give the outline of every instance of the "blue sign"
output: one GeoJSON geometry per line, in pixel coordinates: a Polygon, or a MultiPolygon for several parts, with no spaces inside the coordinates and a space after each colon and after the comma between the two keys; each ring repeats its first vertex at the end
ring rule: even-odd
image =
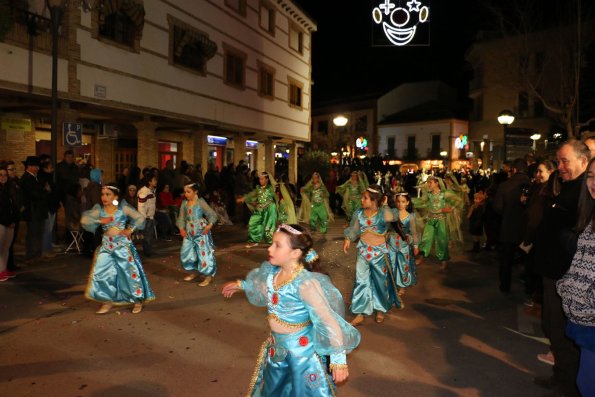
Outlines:
{"type": "Polygon", "coordinates": [[[225,146],[227,144],[227,140],[229,140],[225,137],[215,136],[209,135],[208,134],[207,139],[208,144],[215,145],[225,146]]]}
{"type": "Polygon", "coordinates": [[[63,140],[64,146],[83,146],[82,137],[82,123],[63,123],[63,140]]]}
{"type": "Polygon", "coordinates": [[[250,140],[246,140],[246,148],[253,149],[258,149],[258,142],[256,141],[250,140]]]}

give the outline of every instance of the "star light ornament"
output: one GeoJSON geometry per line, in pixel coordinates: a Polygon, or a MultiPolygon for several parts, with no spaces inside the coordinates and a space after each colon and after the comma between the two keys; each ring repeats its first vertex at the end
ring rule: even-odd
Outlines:
{"type": "Polygon", "coordinates": [[[373,9],[373,19],[376,24],[382,24],[383,29],[387,39],[393,44],[397,46],[405,46],[413,40],[419,23],[425,23],[429,17],[429,6],[423,6],[421,1],[415,0],[405,2],[406,8],[404,8],[399,0],[385,0],[373,9]]]}

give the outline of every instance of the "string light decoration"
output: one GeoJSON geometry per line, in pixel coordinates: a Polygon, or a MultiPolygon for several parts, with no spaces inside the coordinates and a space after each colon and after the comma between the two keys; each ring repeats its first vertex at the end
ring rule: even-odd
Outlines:
{"type": "Polygon", "coordinates": [[[386,45],[376,37],[382,35],[375,31],[380,28],[383,33],[383,39],[396,46],[417,45],[429,45],[429,0],[382,0],[372,11],[373,20],[377,26],[373,33],[374,45],[386,45]]]}

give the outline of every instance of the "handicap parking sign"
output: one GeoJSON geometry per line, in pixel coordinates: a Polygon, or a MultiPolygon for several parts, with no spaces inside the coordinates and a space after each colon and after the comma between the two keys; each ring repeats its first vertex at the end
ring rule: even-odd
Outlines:
{"type": "Polygon", "coordinates": [[[82,146],[82,123],[66,123],[66,121],[63,125],[63,140],[64,146],[82,146]]]}

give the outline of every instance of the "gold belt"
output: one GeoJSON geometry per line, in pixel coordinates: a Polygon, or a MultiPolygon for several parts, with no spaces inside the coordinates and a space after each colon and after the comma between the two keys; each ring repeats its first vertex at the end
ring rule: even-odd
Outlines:
{"type": "Polygon", "coordinates": [[[282,325],[288,328],[295,329],[301,329],[306,327],[310,325],[312,321],[308,320],[300,323],[290,323],[283,320],[279,318],[276,314],[270,312],[267,316],[267,320],[273,320],[282,325]]]}

